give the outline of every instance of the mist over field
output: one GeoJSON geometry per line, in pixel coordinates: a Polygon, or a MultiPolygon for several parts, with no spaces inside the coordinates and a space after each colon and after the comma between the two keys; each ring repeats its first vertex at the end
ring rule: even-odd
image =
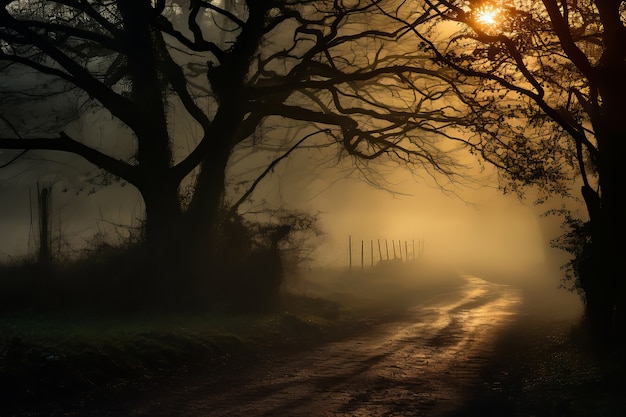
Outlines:
{"type": "MultiPolygon", "coordinates": [[[[560,216],[542,216],[550,208],[557,208],[565,203],[558,200],[535,206],[532,195],[522,200],[512,195],[504,195],[496,188],[494,177],[470,170],[468,174],[480,176],[482,183],[450,184],[443,188],[433,184],[432,179],[398,166],[372,167],[383,172],[381,184],[371,185],[346,162],[327,163],[329,151],[312,153],[306,149],[295,152],[266,176],[242,207],[243,215],[253,219],[265,210],[296,210],[317,215],[322,235],[306,243],[306,261],[300,267],[299,275],[312,270],[332,271],[337,275],[348,269],[350,261],[349,243],[352,239],[352,266],[355,271],[361,269],[361,244],[363,244],[363,265],[366,270],[380,261],[396,257],[406,259],[406,249],[424,263],[456,275],[471,274],[496,282],[514,284],[536,289],[536,299],[563,301],[551,304],[558,310],[580,310],[578,295],[559,288],[564,274],[560,267],[568,260],[566,253],[550,247],[550,241],[562,233],[560,216]]],[[[132,187],[115,184],[90,193],[78,179],[76,166],[53,164],[58,172],[52,180],[52,222],[53,234],[60,250],[78,251],[89,244],[95,234],[101,239],[119,242],[141,223],[142,200],[132,187]]],[[[36,207],[32,207],[39,167],[33,161],[33,170],[26,169],[28,160],[15,167],[15,175],[3,181],[0,191],[3,203],[0,209],[0,223],[3,231],[0,243],[0,254],[8,258],[26,255],[36,246],[36,207]]],[[[230,168],[231,183],[251,182],[267,164],[272,152],[261,154],[255,159],[243,159],[230,168]]],[[[237,199],[245,187],[230,187],[229,200],[237,199]]]]}

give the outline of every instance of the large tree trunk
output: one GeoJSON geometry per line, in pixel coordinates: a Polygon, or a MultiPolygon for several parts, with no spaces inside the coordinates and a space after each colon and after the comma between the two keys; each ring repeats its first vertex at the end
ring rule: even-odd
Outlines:
{"type": "Polygon", "coordinates": [[[218,248],[218,236],[220,219],[225,191],[225,172],[231,151],[222,149],[214,152],[207,156],[201,164],[200,171],[196,180],[195,191],[186,216],[186,221],[189,227],[189,237],[196,248],[200,263],[208,260],[214,256],[218,248]]]}
{"type": "Polygon", "coordinates": [[[130,2],[120,2],[118,6],[124,21],[124,35],[129,51],[127,58],[128,72],[132,82],[132,97],[138,110],[137,117],[128,124],[137,136],[137,160],[138,175],[133,184],[140,190],[146,206],[145,237],[149,245],[155,244],[159,245],[171,237],[171,230],[177,222],[180,215],[180,202],[178,192],[179,183],[171,178],[170,169],[173,161],[165,105],[163,80],[159,68],[159,59],[154,45],[156,37],[161,37],[160,33],[154,30],[151,25],[151,5],[149,0],[138,0],[130,2]]]}
{"type": "Polygon", "coordinates": [[[213,297],[219,297],[221,279],[224,274],[223,267],[223,251],[226,250],[220,239],[225,235],[223,230],[224,222],[223,216],[225,212],[223,205],[225,192],[226,168],[233,148],[236,141],[232,139],[241,120],[237,111],[230,111],[228,106],[222,105],[213,123],[216,140],[202,162],[196,181],[194,193],[184,220],[188,252],[187,260],[197,293],[201,301],[213,297]]]}
{"type": "Polygon", "coordinates": [[[129,278],[128,291],[134,291],[136,300],[144,300],[152,307],[178,307],[178,305],[166,306],[165,303],[176,303],[186,292],[184,264],[184,242],[180,236],[181,212],[178,180],[173,179],[171,171],[173,160],[167,121],[165,82],[159,66],[160,59],[154,45],[162,35],[152,27],[152,8],[150,0],[134,0],[117,2],[124,24],[124,39],[127,50],[127,69],[132,88],[131,95],[137,111],[135,118],[126,122],[137,138],[136,168],[135,175],[131,182],[139,189],[145,204],[145,217],[143,227],[143,247],[133,261],[135,269],[129,278]]]}
{"type": "Polygon", "coordinates": [[[626,236],[624,209],[621,199],[626,181],[626,171],[623,167],[623,158],[626,153],[626,131],[621,127],[615,129],[608,129],[598,136],[600,150],[599,173],[601,194],[599,215],[592,219],[592,260],[593,268],[589,271],[584,288],[588,315],[602,333],[614,336],[625,328],[625,302],[626,294],[625,281],[626,273],[622,259],[626,251],[624,240],[626,236]]]}
{"type": "Polygon", "coordinates": [[[591,214],[591,251],[590,263],[581,279],[581,285],[585,293],[587,314],[599,331],[603,334],[619,338],[620,331],[626,330],[625,308],[626,290],[625,280],[626,276],[622,259],[625,253],[626,223],[623,206],[621,202],[626,184],[626,170],[623,165],[626,154],[626,124],[624,120],[624,110],[626,106],[626,51],[623,46],[623,24],[620,19],[620,2],[595,2],[604,31],[603,36],[603,51],[591,79],[592,91],[597,88],[600,98],[594,111],[590,114],[597,143],[598,153],[597,166],[600,192],[599,210],[591,214]]]}
{"type": "Polygon", "coordinates": [[[241,108],[247,104],[246,79],[250,68],[250,64],[262,38],[265,15],[268,5],[263,2],[246,0],[248,15],[247,20],[235,42],[220,59],[219,65],[208,69],[207,76],[220,107],[209,127],[211,143],[201,164],[194,191],[188,210],[185,215],[183,234],[186,240],[185,246],[188,250],[185,258],[192,280],[191,284],[196,296],[196,301],[201,303],[220,297],[220,292],[228,276],[228,265],[230,256],[222,256],[230,250],[221,238],[228,237],[229,232],[222,230],[230,220],[222,218],[225,189],[225,171],[233,149],[248,133],[241,133],[241,125],[248,111],[241,108]]]}
{"type": "Polygon", "coordinates": [[[175,235],[177,230],[180,226],[181,213],[179,196],[178,191],[178,184],[172,181],[165,180],[157,182],[149,182],[140,188],[145,205],[145,213],[144,236],[146,244],[151,245],[158,245],[171,244],[171,240],[175,235]]]}
{"type": "Polygon", "coordinates": [[[600,66],[599,88],[603,104],[594,121],[594,127],[598,148],[598,159],[597,163],[600,191],[600,201],[598,213],[591,218],[592,233],[591,266],[581,281],[585,293],[587,314],[600,332],[613,337],[619,337],[619,332],[626,330],[626,271],[622,260],[626,252],[626,220],[622,199],[626,182],[626,170],[623,165],[626,154],[626,124],[624,120],[624,108],[626,108],[626,81],[623,75],[626,70],[622,45],[606,53],[600,66]]]}

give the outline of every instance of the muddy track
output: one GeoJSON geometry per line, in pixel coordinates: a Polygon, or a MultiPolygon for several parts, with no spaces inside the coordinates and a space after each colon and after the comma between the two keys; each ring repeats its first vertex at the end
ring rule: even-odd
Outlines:
{"type": "Polygon", "coordinates": [[[145,393],[141,397],[92,413],[99,416],[201,417],[254,416],[441,416],[459,408],[470,388],[482,383],[480,371],[488,362],[492,353],[496,334],[512,320],[521,302],[521,292],[511,287],[490,283],[474,277],[467,277],[466,283],[455,290],[433,297],[392,320],[373,324],[367,331],[309,349],[288,354],[269,353],[244,368],[220,375],[210,372],[198,374],[182,381],[175,381],[145,393]]]}

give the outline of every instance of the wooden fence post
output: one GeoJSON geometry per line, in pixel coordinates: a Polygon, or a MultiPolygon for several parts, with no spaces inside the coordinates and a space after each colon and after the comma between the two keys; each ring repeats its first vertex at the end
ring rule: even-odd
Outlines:
{"type": "Polygon", "coordinates": [[[50,248],[51,244],[50,233],[50,214],[51,200],[52,186],[44,186],[40,188],[39,182],[37,182],[38,202],[39,232],[39,247],[38,262],[42,265],[48,265],[51,261],[51,252],[50,248]]]}
{"type": "Polygon", "coordinates": [[[361,244],[361,270],[363,270],[364,266],[364,242],[362,239],[361,244]]]}
{"type": "Polygon", "coordinates": [[[352,268],[352,238],[350,234],[349,236],[349,268],[350,272],[352,268]]]}

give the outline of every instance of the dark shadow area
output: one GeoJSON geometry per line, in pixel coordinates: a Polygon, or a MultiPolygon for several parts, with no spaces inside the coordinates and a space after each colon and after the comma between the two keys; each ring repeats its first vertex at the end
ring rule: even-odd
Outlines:
{"type": "Polygon", "coordinates": [[[207,250],[203,275],[194,275],[188,265],[181,264],[175,249],[156,259],[154,249],[140,243],[141,239],[116,246],[104,243],[94,244],[72,259],[28,258],[0,264],[0,390],[2,397],[0,415],[20,415],[23,407],[39,410],[72,408],[96,391],[115,392],[130,390],[153,379],[208,360],[211,366],[227,357],[265,345],[273,345],[317,336],[323,328],[340,317],[335,302],[299,294],[281,294],[284,275],[291,272],[284,263],[301,261],[292,239],[309,230],[305,217],[285,216],[285,223],[267,224],[245,222],[235,215],[221,223],[221,233],[214,252],[207,250]]]}
{"type": "Polygon", "coordinates": [[[463,407],[447,415],[447,417],[500,416],[574,417],[595,416],[617,417],[626,415],[626,404],[622,398],[626,388],[624,353],[593,340],[593,331],[582,322],[563,318],[554,318],[537,314],[528,304],[522,313],[498,335],[493,355],[480,373],[481,384],[471,388],[466,394],[463,407]]]}

